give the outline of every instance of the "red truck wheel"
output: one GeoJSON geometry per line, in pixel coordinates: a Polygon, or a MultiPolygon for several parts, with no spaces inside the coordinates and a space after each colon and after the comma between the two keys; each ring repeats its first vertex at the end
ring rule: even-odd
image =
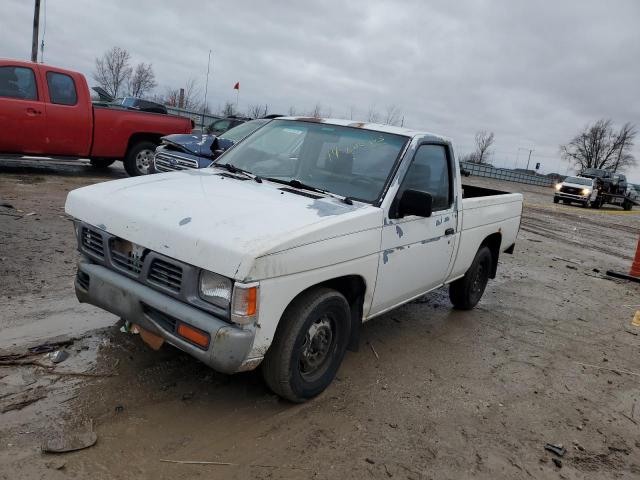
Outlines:
{"type": "Polygon", "coordinates": [[[157,145],[153,142],[144,140],[133,144],[127,153],[124,163],[125,169],[130,176],[136,176],[145,175],[150,173],[150,168],[152,164],[155,151],[157,145]]]}

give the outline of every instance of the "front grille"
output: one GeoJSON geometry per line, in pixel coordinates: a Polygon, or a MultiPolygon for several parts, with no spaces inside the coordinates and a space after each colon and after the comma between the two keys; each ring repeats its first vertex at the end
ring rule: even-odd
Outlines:
{"type": "Polygon", "coordinates": [[[562,186],[560,190],[563,194],[564,193],[575,195],[582,195],[582,189],[580,188],[570,187],[566,186],[562,186]]]}
{"type": "Polygon", "coordinates": [[[133,251],[125,252],[127,251],[121,251],[116,248],[117,242],[123,242],[119,239],[115,238],[109,241],[111,258],[113,265],[127,271],[137,275],[141,272],[144,261],[144,256],[134,255],[133,251]]]}
{"type": "Polygon", "coordinates": [[[163,172],[178,171],[188,169],[198,169],[198,162],[195,160],[183,157],[179,155],[171,154],[164,152],[160,152],[155,155],[155,164],[156,170],[163,172]]]}
{"type": "Polygon", "coordinates": [[[180,292],[182,285],[182,267],[157,258],[153,260],[149,269],[148,278],[150,282],[168,289],[176,293],[180,292]]]}
{"type": "Polygon", "coordinates": [[[97,231],[84,226],[81,229],[81,243],[84,249],[90,253],[101,258],[104,258],[104,242],[102,234],[97,231]]]}

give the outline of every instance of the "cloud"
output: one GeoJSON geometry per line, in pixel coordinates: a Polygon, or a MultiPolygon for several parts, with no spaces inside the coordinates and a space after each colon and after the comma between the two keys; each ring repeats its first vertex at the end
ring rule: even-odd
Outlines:
{"type": "MultiPolygon", "coordinates": [[[[135,61],[153,62],[160,89],[184,85],[189,78],[196,78],[204,86],[208,50],[213,50],[213,70],[209,85],[209,103],[213,108],[235,99],[232,85],[241,82],[240,107],[256,103],[268,104],[271,112],[286,113],[291,105],[299,112],[310,111],[317,103],[334,116],[365,117],[372,104],[382,113],[389,104],[402,108],[406,125],[443,134],[454,139],[461,154],[471,149],[476,130],[495,131],[494,164],[513,166],[519,147],[535,149],[531,160],[542,163],[544,171],[566,171],[567,165],[559,160],[558,145],[569,140],[583,126],[600,118],[611,118],[618,124],[640,121],[640,96],[636,95],[640,79],[640,31],[637,27],[640,5],[636,0],[540,2],[519,0],[475,1],[395,2],[370,0],[309,2],[279,1],[223,1],[209,2],[152,0],[96,2],[70,0],[47,3],[45,61],[81,71],[90,77],[95,57],[116,44],[129,50],[135,61]]],[[[30,55],[32,4],[19,0],[3,0],[6,21],[0,31],[0,56],[25,59],[30,55]]],[[[640,183],[640,168],[630,174],[640,183]]],[[[524,153],[518,157],[522,167],[524,153]]]]}

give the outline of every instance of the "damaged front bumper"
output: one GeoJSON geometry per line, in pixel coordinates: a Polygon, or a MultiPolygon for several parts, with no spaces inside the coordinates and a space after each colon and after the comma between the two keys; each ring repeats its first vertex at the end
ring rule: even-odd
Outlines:
{"type": "Polygon", "coordinates": [[[242,329],[214,316],[161,293],[132,279],[126,277],[103,266],[82,260],[78,265],[78,272],[75,282],[76,295],[80,302],[93,304],[160,336],[169,343],[198,359],[217,371],[224,373],[233,373],[243,370],[242,365],[251,349],[255,334],[252,329],[242,329]],[[204,349],[177,335],[177,327],[182,322],[207,333],[210,339],[208,348],[204,349]]]}

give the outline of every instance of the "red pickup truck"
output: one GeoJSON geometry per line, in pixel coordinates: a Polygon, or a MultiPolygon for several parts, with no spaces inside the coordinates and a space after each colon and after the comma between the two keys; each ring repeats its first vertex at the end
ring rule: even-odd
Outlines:
{"type": "Polygon", "coordinates": [[[116,107],[93,105],[86,80],[82,74],[46,65],[21,61],[0,59],[0,153],[13,153],[35,155],[89,158],[93,166],[101,168],[107,167],[117,160],[122,160],[128,174],[133,176],[147,173],[156,147],[162,136],[175,133],[190,133],[193,127],[191,119],[165,114],[134,111],[116,107]]]}

